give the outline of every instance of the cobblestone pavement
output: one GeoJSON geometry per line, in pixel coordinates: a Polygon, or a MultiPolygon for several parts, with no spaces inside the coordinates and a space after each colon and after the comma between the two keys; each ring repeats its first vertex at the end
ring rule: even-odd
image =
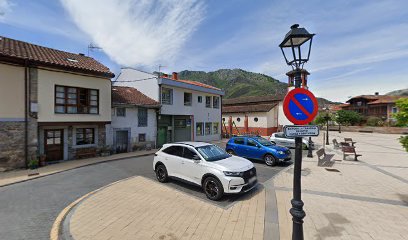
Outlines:
{"type": "MultiPolygon", "coordinates": [[[[152,168],[152,156],[131,158],[116,161],[112,161],[84,167],[71,170],[7,186],[0,187],[0,239],[12,240],[23,239],[48,239],[50,230],[53,223],[59,212],[72,202],[87,193],[113,182],[132,176],[143,176],[147,178],[154,179],[154,174],[152,168]]],[[[175,181],[172,181],[168,186],[175,188],[205,201],[207,200],[201,188],[175,181]]],[[[265,166],[261,163],[255,163],[258,170],[258,175],[261,182],[266,181],[286,167],[288,165],[281,165],[277,167],[271,168],[265,166]]],[[[238,198],[233,196],[224,198],[224,200],[218,203],[221,207],[230,206],[238,198]]]]}
{"type": "MultiPolygon", "coordinates": [[[[326,147],[326,152],[335,154],[336,162],[332,168],[340,172],[327,171],[324,167],[318,167],[316,157],[312,159],[304,159],[302,169],[302,196],[305,206],[306,217],[304,224],[305,239],[390,239],[397,240],[408,239],[408,153],[404,151],[397,140],[399,136],[389,134],[355,133],[346,132],[341,134],[330,132],[330,138],[335,137],[338,141],[342,141],[344,137],[352,137],[356,142],[356,153],[364,155],[357,161],[343,161],[341,153],[330,146],[326,147]]],[[[291,207],[293,170],[292,167],[274,179],[279,216],[280,232],[281,239],[291,239],[291,216],[288,211],[291,207]]]]}
{"type": "Polygon", "coordinates": [[[265,190],[252,191],[230,208],[224,209],[209,203],[193,198],[189,195],[173,189],[164,184],[141,177],[136,177],[110,186],[84,200],[75,210],[70,219],[69,229],[73,238],[78,240],[85,239],[158,239],[162,240],[171,239],[263,239],[265,206],[265,190]]]}

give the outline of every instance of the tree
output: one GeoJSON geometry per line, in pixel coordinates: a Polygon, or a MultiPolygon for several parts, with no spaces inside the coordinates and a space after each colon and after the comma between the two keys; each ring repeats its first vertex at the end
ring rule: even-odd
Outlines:
{"type": "Polygon", "coordinates": [[[335,120],[338,124],[344,125],[349,126],[347,125],[352,125],[359,124],[362,120],[362,116],[358,112],[346,110],[339,110],[336,115],[335,120]]]}
{"type": "Polygon", "coordinates": [[[319,113],[314,120],[314,123],[318,125],[324,125],[327,123],[327,119],[329,121],[333,121],[335,120],[333,115],[329,113],[329,114],[325,112],[319,112],[319,113]]]}
{"type": "Polygon", "coordinates": [[[408,126],[408,98],[401,98],[396,101],[396,105],[399,110],[398,112],[393,115],[393,116],[397,121],[397,125],[400,126],[408,126]]]}
{"type": "MultiPolygon", "coordinates": [[[[400,126],[408,126],[408,98],[401,98],[396,101],[396,105],[399,110],[398,112],[393,115],[393,116],[397,121],[397,125],[400,126]]],[[[407,152],[408,152],[408,136],[401,136],[400,138],[400,142],[407,152]]]]}

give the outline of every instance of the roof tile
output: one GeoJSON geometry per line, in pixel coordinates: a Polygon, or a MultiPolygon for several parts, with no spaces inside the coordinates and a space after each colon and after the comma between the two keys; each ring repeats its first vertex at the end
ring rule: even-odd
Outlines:
{"type": "Polygon", "coordinates": [[[116,104],[118,105],[122,104],[131,105],[141,106],[152,107],[158,107],[160,106],[159,102],[156,101],[150,98],[142,93],[136,89],[131,87],[117,86],[113,86],[112,89],[112,104],[116,104]]]}

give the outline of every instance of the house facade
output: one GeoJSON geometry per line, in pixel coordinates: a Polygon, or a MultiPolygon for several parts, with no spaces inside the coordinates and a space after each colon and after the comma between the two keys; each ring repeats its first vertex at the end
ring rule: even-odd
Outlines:
{"type": "Polygon", "coordinates": [[[264,136],[268,136],[275,132],[277,132],[279,128],[279,115],[284,113],[279,111],[279,104],[282,100],[282,96],[258,96],[229,99],[225,99],[223,102],[222,112],[223,128],[223,133],[228,135],[245,134],[254,134],[264,136]]]}
{"type": "Polygon", "coordinates": [[[159,77],[155,75],[130,68],[123,68],[120,74],[114,84],[116,86],[127,86],[134,87],[147,96],[160,103],[161,107],[157,119],[157,145],[161,146],[166,143],[170,142],[189,141],[209,141],[220,140],[221,136],[221,103],[224,93],[222,90],[209,85],[194,81],[178,79],[177,73],[173,73],[171,77],[164,75],[159,77]]]}
{"type": "Polygon", "coordinates": [[[106,143],[115,153],[128,152],[139,149],[150,148],[154,148],[156,145],[157,131],[157,113],[160,108],[160,103],[148,97],[133,87],[112,86],[112,119],[111,124],[106,125],[107,138],[106,143]]]}
{"type": "Polygon", "coordinates": [[[0,95],[0,167],[7,168],[26,167],[30,159],[38,158],[38,154],[44,154],[47,161],[54,161],[74,159],[84,155],[94,154],[105,145],[105,125],[111,121],[111,99],[110,95],[111,79],[114,75],[108,68],[95,60],[82,54],[69,53],[8,38],[0,37],[0,82],[1,86],[0,95]]]}
{"type": "Polygon", "coordinates": [[[349,110],[357,112],[366,117],[378,117],[385,121],[392,121],[394,120],[392,116],[393,114],[398,112],[398,109],[395,104],[396,101],[401,98],[408,98],[405,96],[401,96],[381,95],[377,92],[373,95],[362,95],[350,98],[346,103],[340,106],[344,110],[349,110]]]}

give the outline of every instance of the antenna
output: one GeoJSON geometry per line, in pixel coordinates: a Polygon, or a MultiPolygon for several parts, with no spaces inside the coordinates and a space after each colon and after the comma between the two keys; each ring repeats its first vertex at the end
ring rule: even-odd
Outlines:
{"type": "Polygon", "coordinates": [[[163,67],[167,67],[162,65],[160,64],[159,63],[158,70],[158,78],[160,78],[161,74],[161,68],[163,67]]]}
{"type": "Polygon", "coordinates": [[[90,56],[90,51],[94,51],[94,49],[98,49],[98,50],[102,49],[102,48],[96,45],[91,42],[88,46],[88,56],[90,56]]]}

